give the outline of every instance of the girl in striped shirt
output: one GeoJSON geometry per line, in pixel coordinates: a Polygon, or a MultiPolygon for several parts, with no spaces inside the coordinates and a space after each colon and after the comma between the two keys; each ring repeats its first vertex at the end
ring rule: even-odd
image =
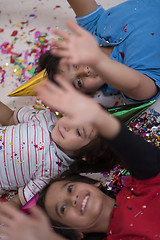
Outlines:
{"type": "Polygon", "coordinates": [[[18,189],[18,194],[13,198],[10,201],[16,204],[16,206],[20,207],[28,202],[43,186],[49,182],[50,178],[61,173],[69,167],[74,161],[76,159],[84,157],[87,152],[91,155],[90,150],[95,158],[100,151],[96,148],[101,148],[101,141],[96,132],[93,128],[89,126],[77,128],[66,128],[65,123],[68,117],[66,116],[58,119],[56,115],[48,109],[42,110],[40,111],[23,107],[16,111],[13,111],[1,102],[0,103],[0,107],[1,111],[0,120],[1,125],[0,130],[0,195],[4,194],[6,191],[18,189]],[[93,147],[94,151],[91,150],[93,147]]]}

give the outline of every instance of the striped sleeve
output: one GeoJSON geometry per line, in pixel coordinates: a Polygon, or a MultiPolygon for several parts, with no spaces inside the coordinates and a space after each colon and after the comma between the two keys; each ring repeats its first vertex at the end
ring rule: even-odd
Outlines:
{"type": "Polygon", "coordinates": [[[37,194],[50,180],[50,178],[48,177],[40,177],[42,178],[37,178],[33,180],[29,180],[31,181],[25,186],[18,189],[18,193],[20,201],[23,206],[37,194]]]}
{"type": "Polygon", "coordinates": [[[25,107],[21,107],[23,108],[18,109],[15,111],[13,116],[15,124],[24,123],[26,123],[30,121],[31,120],[35,122],[44,123],[45,121],[47,127],[50,120],[54,125],[57,120],[57,116],[52,112],[51,113],[49,109],[41,110],[32,109],[25,107]]]}
{"type": "Polygon", "coordinates": [[[25,123],[31,120],[33,117],[34,116],[38,113],[39,113],[39,111],[25,107],[20,107],[22,108],[18,109],[15,111],[13,116],[15,124],[24,123],[25,123]]]}

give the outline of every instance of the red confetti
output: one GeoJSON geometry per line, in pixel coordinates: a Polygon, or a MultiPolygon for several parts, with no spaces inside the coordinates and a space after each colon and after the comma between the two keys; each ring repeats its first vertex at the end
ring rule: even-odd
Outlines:
{"type": "Polygon", "coordinates": [[[10,18],[9,23],[12,24],[12,20],[10,18]]]}
{"type": "Polygon", "coordinates": [[[122,30],[123,31],[125,31],[126,33],[127,29],[126,28],[127,24],[126,23],[122,30]]]}
{"type": "Polygon", "coordinates": [[[44,146],[40,146],[38,150],[40,150],[44,149],[44,146]]]}
{"type": "Polygon", "coordinates": [[[15,63],[15,59],[11,56],[10,57],[10,63],[14,64],[15,63]]]}
{"type": "Polygon", "coordinates": [[[30,53],[27,55],[31,56],[32,53],[36,53],[37,51],[37,49],[32,49],[30,53]]]}
{"type": "Polygon", "coordinates": [[[118,103],[120,102],[116,101],[114,105],[114,107],[118,106],[118,103]]]}
{"type": "Polygon", "coordinates": [[[18,32],[17,30],[14,30],[11,35],[12,36],[16,36],[18,32]]]}
{"type": "Polygon", "coordinates": [[[3,28],[0,28],[0,33],[1,33],[5,30],[3,28]]]}
{"type": "Polygon", "coordinates": [[[28,24],[28,21],[24,22],[21,22],[21,24],[28,24]]]}
{"type": "Polygon", "coordinates": [[[56,8],[60,8],[61,6],[60,5],[56,5],[56,8]]]}
{"type": "Polygon", "coordinates": [[[152,37],[154,34],[155,33],[151,33],[152,37]]]}
{"type": "Polygon", "coordinates": [[[29,30],[29,32],[32,32],[36,30],[36,28],[29,30]]]}
{"type": "Polygon", "coordinates": [[[119,52],[122,58],[123,60],[125,56],[124,52],[119,52]]]}

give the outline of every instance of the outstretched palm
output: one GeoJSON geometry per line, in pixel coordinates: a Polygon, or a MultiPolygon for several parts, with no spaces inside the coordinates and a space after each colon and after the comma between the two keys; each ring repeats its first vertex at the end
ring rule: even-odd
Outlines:
{"type": "Polygon", "coordinates": [[[59,36],[65,40],[63,41],[52,41],[53,45],[57,47],[52,50],[52,54],[62,57],[63,61],[63,63],[72,64],[80,64],[93,65],[97,64],[98,59],[100,50],[99,49],[98,44],[96,40],[90,33],[83,29],[76,23],[70,20],[67,21],[67,27],[75,33],[73,34],[72,34],[62,31],[58,29],[53,29],[52,32],[53,33],[59,36]]]}

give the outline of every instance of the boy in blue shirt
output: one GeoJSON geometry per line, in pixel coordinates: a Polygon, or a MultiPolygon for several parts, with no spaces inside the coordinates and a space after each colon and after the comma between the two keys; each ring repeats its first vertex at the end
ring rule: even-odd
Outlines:
{"type": "MultiPolygon", "coordinates": [[[[98,75],[110,86],[121,91],[121,93],[127,97],[130,100],[143,101],[143,100],[153,100],[159,96],[159,87],[160,87],[160,48],[159,48],[160,38],[159,38],[159,29],[158,27],[160,22],[159,8],[160,9],[160,2],[158,0],[155,1],[143,1],[144,0],[136,1],[136,0],[129,0],[106,11],[93,0],[85,1],[68,0],[76,14],[76,19],[79,25],[80,25],[94,35],[93,36],[97,39],[99,46],[105,47],[105,54],[101,54],[101,60],[103,59],[105,72],[105,79],[103,79],[103,76],[98,75]]],[[[85,41],[88,41],[88,47],[86,48],[87,54],[93,57],[95,49],[91,52],[91,41],[94,39],[88,34],[77,26],[72,23],[68,25],[72,31],[76,33],[75,41],[77,45],[75,49],[72,40],[72,54],[76,54],[78,47],[80,49],[80,46],[78,44],[86,36],[85,41]]],[[[66,49],[65,43],[67,43],[68,48],[71,47],[71,38],[73,39],[73,36],[68,35],[66,40],[66,35],[63,35],[62,32],[58,30],[54,30],[53,33],[63,36],[66,41],[65,42],[59,41],[59,42],[54,42],[54,45],[63,48],[64,45],[66,49]],[[68,36],[72,37],[68,39],[68,36]]],[[[67,57],[57,49],[54,49],[53,53],[61,57],[67,57]]],[[[67,62],[69,64],[81,65],[80,60],[67,62]]],[[[97,66],[94,65],[94,72],[99,73],[97,66]]],[[[105,91],[110,90],[108,87],[105,87],[105,91]]],[[[82,82],[81,85],[85,85],[85,81],[82,82]]],[[[90,65],[90,68],[93,69],[93,66],[90,65]]],[[[82,48],[81,48],[81,53],[82,53],[82,48]]],[[[80,44],[82,46],[82,42],[80,44]]]]}

